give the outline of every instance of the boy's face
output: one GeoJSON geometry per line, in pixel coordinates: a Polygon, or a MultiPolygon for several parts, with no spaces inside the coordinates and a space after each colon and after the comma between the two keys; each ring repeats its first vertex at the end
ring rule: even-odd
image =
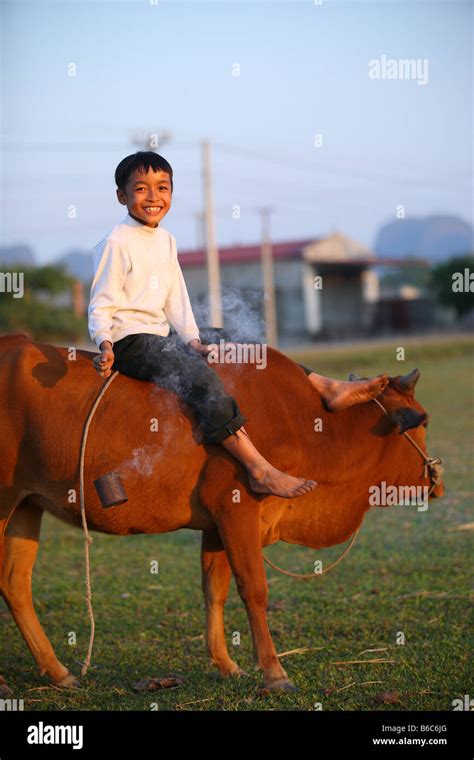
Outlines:
{"type": "Polygon", "coordinates": [[[169,173],[162,171],[154,172],[151,166],[146,174],[141,170],[135,170],[131,175],[127,183],[125,193],[117,188],[117,198],[122,205],[126,205],[130,214],[144,222],[147,226],[156,227],[170,209],[171,203],[171,183],[169,173]]]}

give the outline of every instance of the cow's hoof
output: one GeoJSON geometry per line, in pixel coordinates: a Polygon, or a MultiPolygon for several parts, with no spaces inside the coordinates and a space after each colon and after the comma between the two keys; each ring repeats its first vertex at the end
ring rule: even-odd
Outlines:
{"type": "Polygon", "coordinates": [[[75,677],[72,673],[68,673],[65,677],[58,682],[55,682],[54,685],[59,688],[70,689],[80,689],[81,685],[79,679],[75,677]]]}
{"type": "Polygon", "coordinates": [[[276,691],[289,692],[297,692],[301,690],[289,680],[283,678],[263,685],[259,691],[260,695],[265,695],[266,692],[276,691]]]}
{"type": "Polygon", "coordinates": [[[248,676],[248,674],[235,663],[220,667],[219,670],[219,674],[221,678],[248,676]]]}

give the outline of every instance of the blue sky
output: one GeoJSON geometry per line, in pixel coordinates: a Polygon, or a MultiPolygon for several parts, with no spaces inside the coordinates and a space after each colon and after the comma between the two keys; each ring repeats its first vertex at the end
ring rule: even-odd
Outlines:
{"type": "Polygon", "coordinates": [[[223,245],[260,239],[259,207],[271,205],[274,240],[317,237],[338,230],[371,247],[379,226],[395,218],[397,204],[404,204],[407,217],[438,213],[456,214],[472,222],[472,4],[452,0],[397,2],[284,1],[258,2],[103,1],[9,2],[1,1],[3,36],[2,78],[3,82],[2,244],[29,243],[42,263],[68,251],[91,249],[125,214],[115,197],[114,170],[120,159],[138,149],[132,142],[134,133],[170,131],[171,139],[161,150],[176,173],[173,207],[161,225],[176,235],[179,250],[196,245],[196,213],[201,207],[200,140],[211,140],[218,243],[223,245]],[[428,83],[422,86],[414,80],[373,80],[368,77],[369,60],[383,56],[396,59],[413,58],[428,61],[428,83]],[[241,219],[232,219],[232,206],[241,206],[241,219]],[[315,134],[322,134],[322,147],[313,146],[315,134]],[[67,218],[70,205],[77,209],[77,218],[67,218]],[[67,75],[70,63],[76,65],[76,77],[67,75]],[[235,63],[240,64],[240,76],[232,76],[235,63]]]}

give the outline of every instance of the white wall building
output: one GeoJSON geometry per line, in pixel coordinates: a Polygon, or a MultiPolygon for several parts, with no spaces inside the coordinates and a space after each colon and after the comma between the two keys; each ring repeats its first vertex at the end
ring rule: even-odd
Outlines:
{"type": "MultiPolygon", "coordinates": [[[[272,244],[273,253],[278,335],[279,341],[286,343],[316,337],[343,337],[364,334],[371,329],[375,307],[378,297],[378,276],[372,267],[380,263],[371,251],[338,232],[323,239],[294,241],[272,244]]],[[[220,271],[224,310],[224,327],[232,328],[232,309],[255,315],[254,325],[260,318],[263,328],[263,283],[260,245],[223,247],[219,249],[220,271]]],[[[179,251],[179,258],[200,327],[203,322],[198,304],[206,304],[208,291],[206,255],[204,250],[179,251]]]]}

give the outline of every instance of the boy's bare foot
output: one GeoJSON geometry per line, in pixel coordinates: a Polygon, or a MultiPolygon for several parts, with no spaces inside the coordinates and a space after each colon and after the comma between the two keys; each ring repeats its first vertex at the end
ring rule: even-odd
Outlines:
{"type": "Polygon", "coordinates": [[[327,378],[316,373],[311,373],[308,377],[311,384],[319,391],[325,402],[329,410],[334,412],[339,411],[350,406],[369,401],[381,393],[389,382],[388,374],[384,373],[370,380],[342,381],[327,378]]]}
{"type": "Polygon", "coordinates": [[[314,489],[317,483],[310,479],[294,477],[279,470],[268,463],[268,464],[253,470],[253,473],[248,472],[249,481],[251,489],[258,493],[267,493],[287,498],[293,498],[309,492],[314,489]]]}
{"type": "Polygon", "coordinates": [[[260,453],[251,441],[243,425],[235,433],[221,441],[221,445],[245,466],[247,470],[251,489],[257,493],[264,493],[276,495],[285,498],[295,498],[313,490],[317,484],[314,480],[304,478],[294,477],[279,470],[270,464],[260,453]]]}

